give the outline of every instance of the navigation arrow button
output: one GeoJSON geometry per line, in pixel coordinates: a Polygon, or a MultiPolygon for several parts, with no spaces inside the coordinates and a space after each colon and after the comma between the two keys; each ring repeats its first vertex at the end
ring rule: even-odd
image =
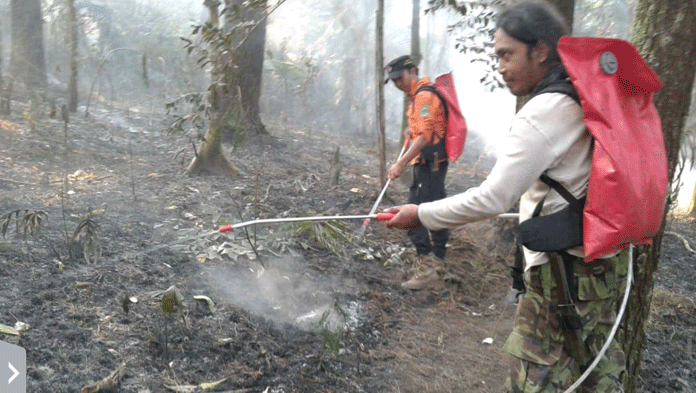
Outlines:
{"type": "Polygon", "coordinates": [[[26,350],[19,346],[2,341],[0,341],[0,393],[26,393],[26,350]]]}
{"type": "Polygon", "coordinates": [[[8,363],[8,367],[12,370],[13,374],[9,379],[8,381],[8,385],[11,384],[14,379],[20,374],[14,366],[9,362],[8,363]]]}

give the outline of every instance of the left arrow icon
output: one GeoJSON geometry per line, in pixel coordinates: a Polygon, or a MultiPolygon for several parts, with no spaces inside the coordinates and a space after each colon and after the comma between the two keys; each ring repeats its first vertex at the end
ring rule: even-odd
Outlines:
{"type": "Polygon", "coordinates": [[[19,374],[19,373],[15,367],[9,362],[8,361],[8,365],[10,369],[11,371],[12,369],[13,375],[9,378],[8,382],[8,386],[19,374]]]}

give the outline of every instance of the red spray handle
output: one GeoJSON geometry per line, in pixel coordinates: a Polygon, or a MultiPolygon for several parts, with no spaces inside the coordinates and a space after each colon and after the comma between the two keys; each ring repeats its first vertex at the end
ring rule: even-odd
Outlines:
{"type": "Polygon", "coordinates": [[[369,216],[369,217],[364,220],[363,225],[365,226],[369,225],[369,218],[374,218],[378,220],[379,221],[388,221],[392,219],[395,215],[394,213],[377,213],[379,214],[369,216]]]}
{"type": "Polygon", "coordinates": [[[388,221],[392,219],[395,215],[395,213],[378,213],[376,217],[377,220],[380,221],[388,221]]]}

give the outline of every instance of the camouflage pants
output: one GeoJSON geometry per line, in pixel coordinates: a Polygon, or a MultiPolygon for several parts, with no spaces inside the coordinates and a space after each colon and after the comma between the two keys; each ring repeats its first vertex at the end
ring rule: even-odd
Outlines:
{"type": "MultiPolygon", "coordinates": [[[[559,305],[560,288],[551,272],[550,264],[529,268],[525,273],[526,294],[520,298],[513,330],[503,348],[510,355],[509,374],[506,384],[506,392],[518,393],[563,392],[582,375],[581,365],[573,356],[572,346],[567,330],[563,329],[554,305],[559,305]]],[[[586,263],[580,257],[573,260],[574,269],[573,288],[575,304],[582,321],[582,342],[576,345],[585,345],[589,361],[585,360],[586,365],[593,361],[603,345],[616,319],[617,310],[624,293],[626,282],[628,253],[625,249],[618,256],[586,263]]],[[[625,355],[615,339],[601,360],[576,392],[623,392],[621,378],[625,368],[625,355]]],[[[551,263],[563,263],[562,259],[556,254],[551,254],[551,263]]]]}

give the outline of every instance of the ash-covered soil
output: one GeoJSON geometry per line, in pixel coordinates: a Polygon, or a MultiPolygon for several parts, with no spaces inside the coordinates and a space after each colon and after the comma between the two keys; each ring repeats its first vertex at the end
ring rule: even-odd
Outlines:
{"type": "MultiPolygon", "coordinates": [[[[399,287],[415,260],[405,233],[386,230],[381,223],[371,222],[361,238],[362,220],[250,226],[227,234],[213,233],[220,225],[264,218],[367,214],[380,190],[375,138],[267,123],[270,135],[251,138],[234,152],[226,145],[226,154],[242,174],[235,178],[186,176],[184,170],[192,156],[188,137],[165,134],[168,123],[161,114],[140,113],[136,108],[96,107],[87,119],[83,113],[73,114],[66,134],[61,120],[39,117],[33,132],[22,115],[26,103],[15,100],[11,116],[0,119],[0,212],[8,226],[0,247],[0,324],[20,328],[19,336],[1,334],[0,339],[23,346],[27,352],[27,392],[198,392],[501,392],[506,372],[501,347],[511,327],[514,308],[503,300],[510,283],[505,265],[511,263],[511,223],[485,222],[454,230],[447,259],[457,278],[434,290],[407,292],[399,287]],[[43,217],[38,234],[16,234],[17,223],[24,225],[26,217],[43,217]],[[182,295],[169,316],[161,309],[166,290],[182,295]],[[332,184],[332,158],[340,145],[340,183],[332,184]],[[77,229],[82,239],[93,239],[93,248],[73,243],[77,229]]],[[[696,315],[694,311],[694,256],[676,235],[665,236],[643,364],[643,392],[696,391],[696,361],[691,351],[696,315]]],[[[465,156],[449,170],[447,191],[454,194],[481,182],[493,161],[475,149],[473,136],[465,156]]],[[[696,247],[694,223],[673,217],[667,227],[696,247]]],[[[393,182],[381,207],[406,202],[407,182],[393,182]]]]}

